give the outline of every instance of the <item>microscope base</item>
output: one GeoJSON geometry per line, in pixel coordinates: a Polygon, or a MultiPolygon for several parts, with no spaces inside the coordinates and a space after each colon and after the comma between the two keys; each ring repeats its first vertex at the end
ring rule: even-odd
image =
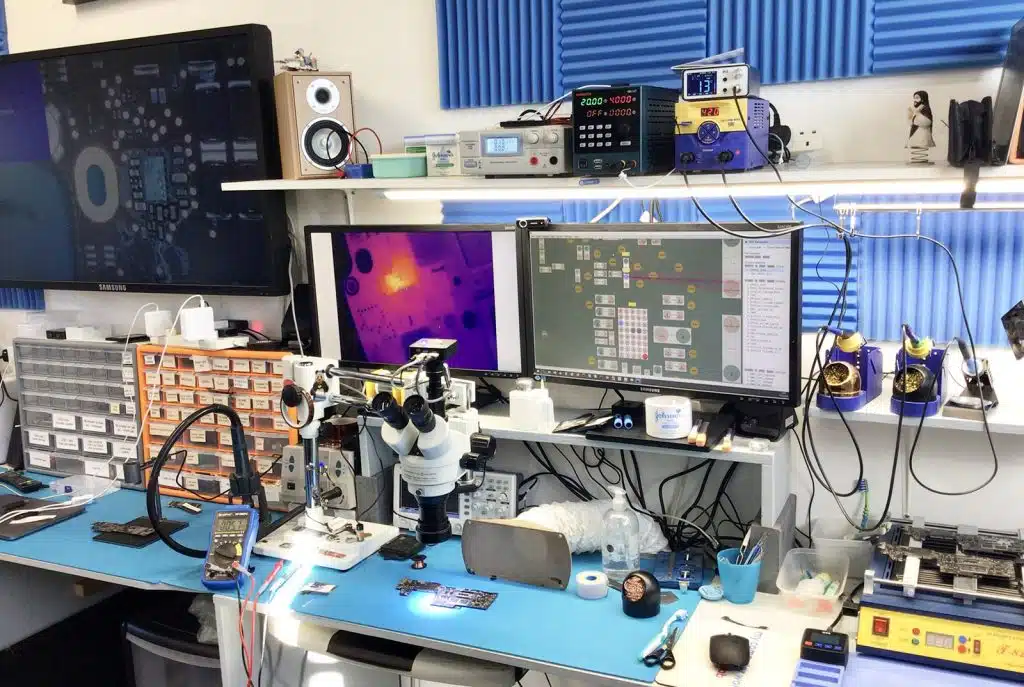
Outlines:
{"type": "Polygon", "coordinates": [[[385,544],[400,534],[398,527],[362,521],[364,539],[360,542],[353,533],[345,528],[349,526],[354,529],[356,521],[343,518],[334,518],[324,521],[335,534],[329,534],[320,523],[307,522],[307,516],[302,516],[257,542],[253,552],[261,555],[339,570],[348,570],[375,553],[385,544]]]}

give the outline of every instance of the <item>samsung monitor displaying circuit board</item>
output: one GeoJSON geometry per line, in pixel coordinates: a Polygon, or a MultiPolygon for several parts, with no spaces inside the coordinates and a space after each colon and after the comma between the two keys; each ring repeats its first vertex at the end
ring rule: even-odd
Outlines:
{"type": "Polygon", "coordinates": [[[288,239],[283,194],[268,192],[223,192],[222,182],[280,178],[281,169],[272,86],[274,68],[270,31],[265,26],[248,25],[0,56],[0,285],[110,291],[156,291],[279,295],[287,293],[288,239]]]}
{"type": "MultiPolygon", "coordinates": [[[[706,224],[626,225],[558,225],[529,233],[528,293],[533,373],[560,381],[632,389],[652,393],[688,392],[701,396],[795,406],[799,396],[799,367],[800,243],[798,234],[738,238],[706,224]]],[[[743,236],[756,234],[748,224],[722,226],[743,236]]],[[[773,224],[766,227],[777,231],[787,225],[773,224]]]]}
{"type": "Polygon", "coordinates": [[[402,365],[409,360],[409,345],[424,337],[456,339],[458,349],[448,363],[454,370],[491,376],[520,376],[524,370],[524,347],[519,232],[513,225],[384,226],[380,225],[306,227],[308,264],[314,291],[316,328],[321,356],[339,359],[346,365],[367,368],[402,365]]]}

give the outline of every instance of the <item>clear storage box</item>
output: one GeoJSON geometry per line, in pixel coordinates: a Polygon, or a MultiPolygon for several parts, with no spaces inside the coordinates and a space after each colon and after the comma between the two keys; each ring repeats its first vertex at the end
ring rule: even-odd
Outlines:
{"type": "Polygon", "coordinates": [[[846,583],[849,567],[849,559],[845,554],[833,551],[827,552],[809,549],[791,549],[784,559],[776,581],[779,592],[788,607],[798,612],[814,614],[833,615],[837,614],[841,605],[841,596],[846,583]],[[834,591],[826,594],[814,594],[798,591],[798,586],[802,580],[812,578],[821,573],[827,573],[836,584],[834,591]]]}

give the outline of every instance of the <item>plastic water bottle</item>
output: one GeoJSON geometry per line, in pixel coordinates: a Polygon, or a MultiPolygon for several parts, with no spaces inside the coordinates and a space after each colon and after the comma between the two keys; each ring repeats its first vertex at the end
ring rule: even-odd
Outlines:
{"type": "Polygon", "coordinates": [[[610,581],[622,583],[627,574],[639,568],[639,522],[637,516],[628,504],[625,491],[620,488],[612,487],[613,493],[612,506],[605,514],[603,520],[602,561],[604,571],[610,581]]]}

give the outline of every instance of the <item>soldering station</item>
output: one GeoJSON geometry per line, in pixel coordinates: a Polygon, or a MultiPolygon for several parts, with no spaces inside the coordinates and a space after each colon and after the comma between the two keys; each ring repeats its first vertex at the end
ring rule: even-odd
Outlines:
{"type": "MultiPolygon", "coordinates": [[[[193,594],[187,633],[154,612],[143,642],[125,619],[124,641],[152,648],[168,662],[205,652],[216,685],[386,684],[348,671],[449,684],[543,687],[554,676],[613,685],[876,685],[887,671],[904,683],[963,684],[973,676],[1024,683],[1024,531],[963,524],[956,505],[996,481],[1001,464],[992,435],[1012,419],[1015,388],[995,388],[1003,359],[972,332],[991,309],[965,297],[956,249],[929,235],[916,203],[917,232],[904,234],[865,230],[867,204],[839,204],[840,183],[807,192],[791,175],[819,162],[792,145],[795,131],[782,123],[778,68],[741,49],[664,68],[655,80],[639,61],[602,83],[584,83],[571,40],[560,48],[576,73],[542,105],[469,121],[444,113],[447,133],[387,132],[381,106],[366,108],[361,73],[325,70],[305,49],[277,61],[268,26],[244,25],[0,57],[0,288],[159,293],[128,317],[43,314],[20,325],[0,357],[0,438],[10,445],[0,477],[0,560],[113,585],[193,594]],[[884,326],[854,313],[873,273],[853,270],[855,245],[900,240],[923,243],[954,279],[949,323],[908,307],[896,291],[884,326]],[[446,221],[470,215],[457,201],[517,202],[514,218],[437,225],[392,222],[355,202],[364,192],[415,198],[438,191],[446,221]],[[977,486],[949,492],[931,485],[938,469],[920,464],[940,430],[960,430],[977,444],[977,486]],[[236,320],[235,296],[290,297],[279,331],[258,316],[236,320]],[[541,201],[608,201],[589,223],[565,221],[541,201]],[[779,197],[788,219],[754,220],[739,203],[749,197],[779,197]],[[911,510],[911,489],[942,499],[943,517],[922,517],[911,510]],[[664,221],[667,201],[677,202],[700,221],[664,221]],[[824,249],[805,240],[811,230],[828,233],[824,249]],[[634,200],[643,205],[639,221],[625,221],[634,200]],[[868,477],[880,455],[886,481],[868,477]],[[303,203],[310,190],[340,193],[303,203]],[[166,294],[190,294],[173,309],[166,294]]],[[[1024,67],[1024,21],[1012,33],[997,104],[951,103],[949,163],[927,177],[964,185],[957,210],[973,210],[994,152],[1014,164],[1024,67]]],[[[936,102],[917,91],[909,116],[910,165],[923,170],[936,102]]],[[[1001,318],[1013,351],[1024,358],[1024,304],[1001,318]]],[[[467,85],[450,54],[442,89],[467,85]]],[[[509,28],[480,9],[479,30],[509,28]]],[[[486,42],[461,24],[451,39],[486,42]]],[[[522,68],[494,49],[491,56],[505,71],[522,68]]],[[[497,82],[480,84],[470,87],[505,97],[497,82]]]]}

